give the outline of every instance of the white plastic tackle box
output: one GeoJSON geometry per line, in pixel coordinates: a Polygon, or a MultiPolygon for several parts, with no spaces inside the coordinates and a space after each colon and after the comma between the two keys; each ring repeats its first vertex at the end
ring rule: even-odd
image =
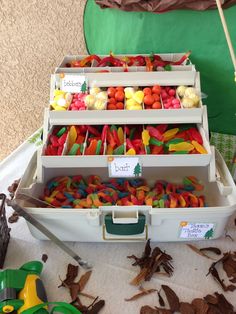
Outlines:
{"type": "MultiPolygon", "coordinates": [[[[91,125],[116,124],[123,125],[128,124],[197,123],[197,127],[203,138],[203,144],[208,154],[178,155],[145,155],[139,156],[142,167],[142,176],[150,185],[159,180],[166,180],[173,183],[181,183],[185,176],[195,176],[204,186],[203,194],[206,200],[206,207],[196,208],[153,208],[149,206],[102,206],[98,208],[81,209],[75,208],[36,208],[27,201],[20,201],[24,208],[62,240],[69,241],[100,242],[105,241],[142,241],[150,238],[154,241],[187,241],[219,238],[222,234],[229,218],[236,210],[236,187],[222,156],[209,143],[209,138],[206,106],[201,103],[198,108],[190,109],[168,109],[131,111],[127,110],[107,111],[54,111],[50,108],[45,110],[44,129],[44,147],[34,155],[18,187],[18,191],[38,198],[42,196],[45,184],[54,177],[80,175],[86,178],[91,175],[99,175],[104,181],[109,179],[107,155],[91,156],[44,156],[44,151],[48,134],[54,125],[77,125],[86,124],[91,125]]],[[[201,93],[199,74],[193,66],[180,71],[162,72],[124,72],[98,73],[84,72],[89,87],[96,86],[104,87],[115,86],[151,86],[157,84],[164,86],[171,86],[184,85],[193,86],[201,93]]],[[[59,74],[53,74],[51,82],[51,100],[53,94],[53,90],[58,87],[59,74]]],[[[71,68],[62,67],[69,59],[65,59],[56,72],[65,73],[71,75],[71,68]]],[[[39,239],[46,239],[41,233],[29,224],[29,228],[33,236],[39,239]]],[[[80,75],[80,69],[76,68],[77,72],[72,75],[80,75]]]]}

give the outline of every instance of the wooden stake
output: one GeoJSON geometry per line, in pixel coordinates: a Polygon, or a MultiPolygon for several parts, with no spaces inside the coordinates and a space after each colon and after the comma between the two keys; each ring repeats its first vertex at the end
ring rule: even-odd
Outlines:
{"type": "Polygon", "coordinates": [[[230,53],[234,68],[235,82],[236,80],[236,61],[235,56],[234,49],[232,45],[232,44],[228,30],[228,28],[225,19],[221,4],[220,0],[216,0],[216,2],[218,10],[221,20],[221,21],[224,31],[228,46],[230,53]]]}

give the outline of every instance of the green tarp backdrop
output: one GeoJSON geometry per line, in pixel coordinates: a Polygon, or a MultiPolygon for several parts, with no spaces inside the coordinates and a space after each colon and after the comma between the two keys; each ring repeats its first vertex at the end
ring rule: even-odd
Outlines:
{"type": "MultiPolygon", "coordinates": [[[[234,71],[223,30],[217,10],[200,11],[184,10],[180,10],[172,11],[160,14],[145,12],[128,12],[112,9],[106,9],[102,10],[93,0],[88,0],[85,10],[84,17],[84,31],[88,52],[91,54],[107,54],[111,51],[116,54],[135,53],[133,54],[149,53],[153,52],[158,53],[170,53],[192,51],[190,58],[201,75],[201,91],[209,96],[203,102],[207,105],[210,130],[221,133],[236,134],[236,84],[234,81],[234,71]]],[[[223,11],[225,16],[233,44],[236,51],[236,5],[223,11]]]]}

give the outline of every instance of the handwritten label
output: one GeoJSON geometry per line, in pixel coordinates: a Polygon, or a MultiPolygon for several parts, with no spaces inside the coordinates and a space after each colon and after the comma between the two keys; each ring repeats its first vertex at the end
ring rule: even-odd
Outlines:
{"type": "Polygon", "coordinates": [[[139,157],[109,157],[108,160],[109,176],[112,177],[140,177],[142,173],[142,168],[141,163],[139,157]]]}
{"type": "Polygon", "coordinates": [[[215,224],[213,223],[195,223],[185,222],[181,222],[180,227],[181,227],[180,234],[180,238],[189,239],[209,239],[213,237],[215,224]]]}
{"type": "Polygon", "coordinates": [[[62,91],[73,93],[84,92],[86,92],[87,88],[87,84],[85,76],[79,75],[63,75],[65,76],[61,78],[61,86],[60,86],[62,91]]]}

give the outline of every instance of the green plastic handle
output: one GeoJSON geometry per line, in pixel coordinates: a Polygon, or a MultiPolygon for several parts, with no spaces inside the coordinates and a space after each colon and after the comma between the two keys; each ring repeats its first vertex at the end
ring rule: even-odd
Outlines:
{"type": "Polygon", "coordinates": [[[45,310],[44,312],[46,312],[50,314],[52,314],[55,312],[59,312],[65,314],[81,314],[81,312],[72,305],[64,302],[44,302],[46,303],[42,303],[28,309],[22,312],[22,314],[33,314],[37,312],[40,312],[41,309],[45,310]],[[47,311],[43,308],[46,306],[48,306],[49,305],[54,305],[54,306],[51,310],[51,312],[47,311]]]}

